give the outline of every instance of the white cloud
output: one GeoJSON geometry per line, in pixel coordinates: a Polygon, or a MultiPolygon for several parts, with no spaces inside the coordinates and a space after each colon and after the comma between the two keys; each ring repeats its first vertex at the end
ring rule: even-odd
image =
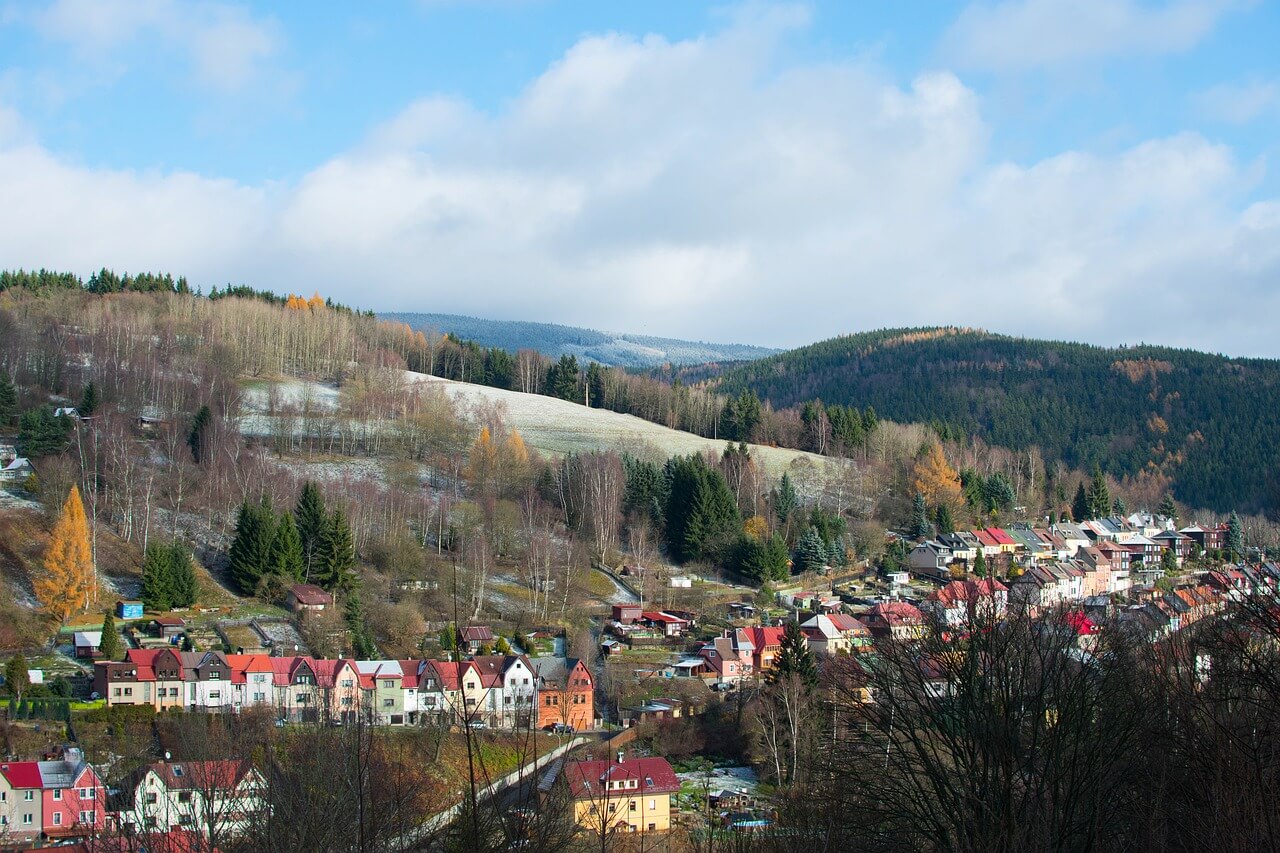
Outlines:
{"type": "Polygon", "coordinates": [[[277,24],[271,19],[253,17],[244,7],[218,2],[179,3],[175,0],[57,0],[30,15],[29,20],[44,37],[69,45],[81,59],[118,67],[131,50],[163,49],[181,54],[189,61],[194,78],[205,86],[226,92],[241,90],[258,76],[264,63],[277,52],[280,42],[277,24]]]}
{"type": "Polygon", "coordinates": [[[1207,35],[1220,18],[1238,4],[1229,0],[1176,0],[1160,4],[1143,3],[1138,0],[1004,0],[976,3],[966,8],[943,37],[944,56],[966,68],[1005,70],[1051,66],[1115,55],[1159,55],[1187,51],[1207,35]]]}
{"type": "Polygon", "coordinates": [[[951,73],[925,73],[904,88],[859,63],[790,64],[778,69],[773,44],[795,21],[740,19],[721,34],[678,42],[613,34],[584,38],[504,108],[490,114],[458,100],[425,97],[291,185],[248,186],[182,173],[110,172],[70,164],[29,143],[0,143],[0,193],[26,203],[0,207],[0,254],[10,265],[171,269],[207,286],[235,280],[281,291],[314,290],[366,308],[451,311],[582,324],[609,329],[787,345],[885,325],[955,323],[1023,334],[1106,342],[1148,340],[1249,354],[1280,354],[1262,318],[1280,309],[1280,200],[1251,200],[1253,174],[1226,148],[1192,133],[1147,141],[1113,156],[1069,151],[1028,164],[991,162],[979,99],[951,73]]]}
{"type": "Polygon", "coordinates": [[[1280,81],[1270,80],[1253,80],[1242,84],[1223,84],[1211,87],[1193,95],[1193,102],[1198,112],[1207,119],[1230,124],[1246,124],[1269,113],[1280,115],[1280,81]]]}

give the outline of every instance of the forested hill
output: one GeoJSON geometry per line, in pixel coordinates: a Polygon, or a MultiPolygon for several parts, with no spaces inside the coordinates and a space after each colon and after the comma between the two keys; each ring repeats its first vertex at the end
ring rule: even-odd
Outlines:
{"type": "Polygon", "coordinates": [[[402,322],[417,330],[450,333],[461,339],[474,341],[482,346],[500,348],[514,353],[522,349],[531,349],[552,358],[569,355],[610,366],[629,367],[650,367],[668,363],[680,365],[755,359],[772,354],[778,350],[746,345],[698,342],[630,334],[617,334],[576,327],[534,322],[488,320],[457,315],[422,313],[386,313],[379,315],[384,319],[402,322]]]}
{"type": "Polygon", "coordinates": [[[933,328],[885,330],[836,338],[724,370],[717,381],[724,392],[750,388],[777,408],[812,400],[874,408],[879,415],[896,421],[934,423],[954,437],[976,435],[989,443],[1019,449],[1038,446],[1045,455],[1087,469],[1096,464],[1117,477],[1135,476],[1152,465],[1172,478],[1175,495],[1187,504],[1226,511],[1235,508],[1276,512],[1280,507],[1280,360],[1234,359],[1192,351],[1149,346],[1115,348],[1005,337],[978,330],[933,328]]]}

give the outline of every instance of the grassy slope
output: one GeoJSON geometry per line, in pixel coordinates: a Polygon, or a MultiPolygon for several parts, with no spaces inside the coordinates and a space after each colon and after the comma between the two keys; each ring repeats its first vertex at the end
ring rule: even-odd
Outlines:
{"type": "MultiPolygon", "coordinates": [[[[632,416],[584,406],[559,399],[445,380],[421,374],[409,374],[412,380],[438,384],[459,403],[469,406],[485,403],[498,403],[506,407],[507,422],[520,432],[527,445],[550,455],[619,448],[639,450],[648,445],[667,455],[681,455],[706,451],[721,452],[726,443],[669,428],[632,416]]],[[[773,477],[778,477],[794,463],[804,460],[820,468],[833,460],[805,452],[753,444],[752,449],[763,468],[773,477]]]]}

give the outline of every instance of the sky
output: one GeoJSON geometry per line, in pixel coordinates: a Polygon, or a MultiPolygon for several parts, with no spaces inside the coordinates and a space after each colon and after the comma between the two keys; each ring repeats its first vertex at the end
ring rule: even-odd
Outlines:
{"type": "Polygon", "coordinates": [[[954,325],[1103,344],[1157,343],[1244,356],[1280,357],[1273,321],[1280,301],[1280,3],[1242,0],[1014,0],[896,3],[702,3],[686,0],[611,3],[544,0],[388,0],[367,4],[209,0],[0,0],[0,267],[182,273],[203,289],[230,283],[331,298],[374,311],[427,311],[572,324],[623,332],[784,347],[886,326],[954,325]]]}

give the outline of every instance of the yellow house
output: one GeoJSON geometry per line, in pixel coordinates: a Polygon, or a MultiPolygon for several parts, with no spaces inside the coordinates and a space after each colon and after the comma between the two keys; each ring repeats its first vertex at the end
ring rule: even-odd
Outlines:
{"type": "Polygon", "coordinates": [[[641,758],[625,759],[620,752],[616,760],[579,761],[566,764],[565,778],[572,801],[576,825],[596,834],[603,830],[613,833],[665,832],[671,827],[671,796],[679,791],[679,782],[670,764],[664,758],[641,758]]]}

